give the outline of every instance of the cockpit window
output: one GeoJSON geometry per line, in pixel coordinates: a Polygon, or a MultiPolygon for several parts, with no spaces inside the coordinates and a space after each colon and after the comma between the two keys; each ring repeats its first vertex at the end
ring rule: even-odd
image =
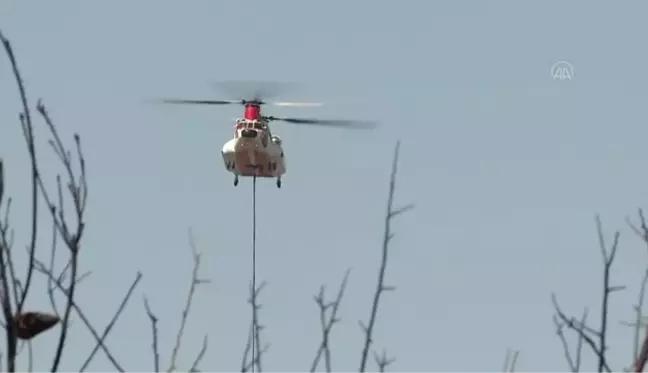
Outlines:
{"type": "Polygon", "coordinates": [[[261,121],[253,120],[246,120],[242,119],[237,121],[237,128],[244,128],[249,129],[264,130],[265,126],[264,125],[261,121]]]}

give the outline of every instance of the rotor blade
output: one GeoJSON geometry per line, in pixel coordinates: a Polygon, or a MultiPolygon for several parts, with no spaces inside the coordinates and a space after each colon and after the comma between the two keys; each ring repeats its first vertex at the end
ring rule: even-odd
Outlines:
{"type": "Polygon", "coordinates": [[[157,101],[162,103],[179,104],[193,104],[214,105],[240,104],[242,101],[224,100],[196,100],[174,99],[163,99],[157,101]]]}
{"type": "Polygon", "coordinates": [[[236,98],[260,101],[274,98],[278,96],[283,95],[290,91],[294,91],[299,84],[274,81],[243,81],[229,80],[227,81],[211,81],[210,85],[214,88],[224,93],[231,98],[236,98]]]}
{"type": "Polygon", "coordinates": [[[324,119],[302,118],[289,118],[269,117],[268,120],[280,121],[297,124],[316,125],[338,127],[354,128],[365,129],[370,129],[375,127],[375,123],[367,121],[349,120],[328,120],[324,119]]]}
{"type": "Polygon", "coordinates": [[[298,102],[274,102],[271,104],[275,106],[286,107],[316,107],[323,106],[323,103],[318,103],[298,102]]]}

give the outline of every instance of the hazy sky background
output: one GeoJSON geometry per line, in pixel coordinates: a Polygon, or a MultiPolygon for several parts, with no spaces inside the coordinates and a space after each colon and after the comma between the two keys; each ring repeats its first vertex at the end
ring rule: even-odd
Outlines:
{"type": "MultiPolygon", "coordinates": [[[[268,114],[380,120],[380,129],[367,133],[274,124],[273,129],[284,141],[289,171],[280,190],[270,180],[258,181],[258,277],[270,283],[262,295],[264,339],[273,344],[265,359],[266,370],[308,370],[320,339],[318,313],[311,297],[323,282],[334,291],[348,266],[353,268],[342,312],[343,322],[333,330],[335,370],[357,370],[363,337],[356,321],[368,319],[378,263],[390,161],[396,139],[403,140],[397,203],[417,203],[417,209],[397,221],[387,282],[399,288],[383,298],[374,346],[398,358],[392,371],[500,370],[507,348],[520,349],[519,370],[556,371],[567,369],[553,325],[550,293],[556,290],[566,312],[578,315],[586,305],[592,307],[592,326],[598,325],[601,264],[593,215],[600,213],[610,240],[615,229],[623,230],[613,283],[629,285],[627,292],[614,295],[611,312],[610,357],[617,370],[630,364],[632,330],[618,324],[630,318],[647,257],[646,250],[623,221],[646,203],[647,111],[646,2],[560,1],[162,1],[144,0],[129,2],[61,2],[5,1],[0,4],[0,28],[12,41],[24,75],[32,105],[41,96],[70,146],[72,132],[81,133],[87,158],[90,192],[82,266],[95,273],[80,288],[79,299],[97,329],[104,329],[138,270],[144,271],[144,281],[106,343],[126,368],[135,371],[151,370],[150,329],[140,298],[145,291],[160,319],[163,366],[167,366],[192,269],[186,230],[192,227],[203,258],[202,275],[214,281],[198,292],[180,361],[187,370],[207,332],[211,348],[200,367],[204,370],[237,370],[248,330],[247,286],[250,280],[251,182],[246,179],[235,189],[219,154],[242,108],[163,107],[144,102],[158,97],[223,98],[208,85],[210,80],[254,79],[299,82],[304,88],[281,99],[324,101],[328,105],[314,109],[269,108],[268,114]],[[558,60],[568,60],[576,70],[572,81],[553,81],[549,69],[558,60]]],[[[0,154],[6,161],[19,249],[28,239],[28,161],[16,114],[21,108],[5,56],[0,63],[0,154]]],[[[62,370],[76,370],[95,344],[76,316],[62,370]]],[[[36,369],[49,369],[54,333],[35,339],[36,369]]],[[[38,121],[41,164],[52,182],[56,163],[45,143],[45,127],[38,121]]],[[[45,291],[39,286],[29,301],[32,308],[48,309],[45,291]]],[[[113,370],[101,351],[91,370],[113,370]]],[[[50,228],[44,224],[40,243],[45,256],[50,228]]]]}

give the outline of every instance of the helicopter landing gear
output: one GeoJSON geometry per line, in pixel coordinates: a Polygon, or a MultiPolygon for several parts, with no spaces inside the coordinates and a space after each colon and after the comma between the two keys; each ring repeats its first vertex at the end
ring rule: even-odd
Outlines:
{"type": "Polygon", "coordinates": [[[277,186],[277,188],[281,188],[282,183],[281,178],[277,178],[276,184],[277,186]]]}
{"type": "Polygon", "coordinates": [[[236,187],[238,185],[239,181],[238,175],[236,175],[234,179],[233,185],[236,187]]]}

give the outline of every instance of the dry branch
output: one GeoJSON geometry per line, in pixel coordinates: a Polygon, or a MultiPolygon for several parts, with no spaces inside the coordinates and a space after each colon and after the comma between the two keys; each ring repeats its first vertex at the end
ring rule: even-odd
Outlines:
{"type": "Polygon", "coordinates": [[[315,372],[322,355],[324,355],[326,372],[332,372],[330,336],[333,326],[341,320],[337,315],[347,284],[351,269],[348,269],[345,274],[338,290],[336,298],[333,302],[327,302],[325,298],[325,289],[324,285],[321,286],[320,291],[314,298],[314,299],[320,310],[320,320],[322,336],[322,340],[312,364],[310,372],[315,372]],[[327,318],[327,313],[330,309],[330,314],[327,318]]]}
{"type": "Polygon", "coordinates": [[[391,232],[391,222],[395,217],[408,211],[414,208],[413,203],[400,208],[395,209],[393,206],[393,201],[395,193],[396,180],[398,165],[400,142],[397,142],[395,147],[389,189],[387,207],[387,211],[385,219],[384,234],[382,246],[382,253],[380,267],[378,273],[378,278],[370,315],[369,321],[366,325],[361,322],[360,325],[365,335],[364,346],[362,352],[359,372],[364,373],[366,369],[366,365],[369,351],[373,342],[372,338],[377,316],[381,296],[384,292],[395,290],[395,287],[384,284],[389,250],[389,244],[394,235],[391,232]]]}
{"type": "Polygon", "coordinates": [[[126,294],[123,298],[115,314],[109,323],[106,327],[99,341],[78,372],[84,372],[96,354],[100,347],[105,341],[108,335],[116,323],[118,319],[121,315],[129,301],[132,294],[142,278],[142,275],[139,271],[135,279],[129,288],[126,294]]]}
{"type": "MultiPolygon", "coordinates": [[[[572,372],[579,372],[581,368],[582,350],[584,340],[583,336],[579,333],[578,337],[578,341],[576,350],[576,354],[575,359],[571,354],[569,345],[566,337],[564,333],[565,322],[560,320],[557,316],[554,315],[553,320],[556,328],[556,332],[559,337],[561,341],[565,356],[567,362],[572,372]]],[[[578,325],[585,325],[588,311],[586,308],[578,325]]]]}
{"type": "MultiPolygon", "coordinates": [[[[638,302],[635,306],[636,320],[634,327],[635,327],[634,343],[634,354],[633,370],[636,372],[641,372],[643,371],[648,360],[648,329],[642,321],[643,306],[646,287],[648,283],[648,270],[646,270],[641,284],[638,302]],[[643,327],[645,336],[640,348],[638,348],[641,331],[642,326],[643,327]]],[[[644,215],[642,209],[637,210],[640,223],[638,228],[631,222],[629,218],[625,219],[630,228],[641,238],[644,243],[648,246],[648,226],[644,215]]]]}
{"type": "MultiPolygon", "coordinates": [[[[580,368],[580,356],[577,362],[572,360],[566,340],[561,331],[564,325],[576,332],[579,339],[579,344],[586,343],[591,349],[597,358],[598,372],[612,372],[606,359],[609,304],[609,300],[611,293],[622,290],[626,287],[622,286],[612,286],[610,281],[611,277],[611,269],[618,249],[620,233],[615,231],[613,242],[608,250],[599,216],[596,216],[596,223],[599,245],[604,267],[603,272],[603,284],[601,306],[601,325],[599,330],[592,329],[585,324],[585,316],[581,321],[577,321],[575,318],[566,316],[560,308],[555,294],[552,294],[552,300],[556,313],[554,317],[558,334],[561,339],[570,368],[575,371],[580,368]],[[598,342],[594,340],[598,338],[598,342]]],[[[577,352],[579,356],[581,352],[577,352]]]]}
{"type": "Polygon", "coordinates": [[[253,288],[253,284],[250,285],[250,296],[247,302],[251,305],[252,311],[252,317],[250,323],[248,336],[241,363],[241,372],[244,373],[256,368],[256,372],[262,372],[262,355],[269,349],[270,344],[261,345],[260,338],[260,333],[264,328],[259,321],[258,312],[262,307],[258,302],[258,298],[260,293],[267,284],[265,281],[264,281],[255,288],[253,288]]]}
{"type": "MultiPolygon", "coordinates": [[[[170,359],[170,363],[167,372],[171,372],[177,370],[177,361],[182,344],[185,330],[193,304],[194,297],[198,286],[210,282],[209,280],[200,278],[201,255],[198,251],[194,239],[193,233],[189,230],[189,244],[192,256],[193,267],[192,268],[191,279],[186,299],[172,352],[170,359]]],[[[153,311],[146,296],[143,297],[144,308],[147,316],[150,321],[152,338],[151,348],[153,357],[153,368],[155,372],[160,372],[159,332],[158,318],[153,311]]],[[[205,355],[208,347],[208,338],[206,334],[203,339],[202,347],[195,358],[189,371],[192,372],[199,372],[198,366],[205,355]]]]}
{"type": "Polygon", "coordinates": [[[642,281],[640,286],[640,290],[638,296],[638,302],[633,306],[635,313],[635,322],[628,322],[622,321],[621,324],[625,326],[629,326],[634,329],[633,342],[633,353],[632,358],[633,366],[639,358],[639,352],[641,340],[640,341],[642,328],[645,329],[646,325],[643,315],[643,308],[646,289],[648,282],[648,269],[644,273],[642,281]]]}
{"type": "Polygon", "coordinates": [[[502,372],[506,373],[507,372],[515,372],[517,361],[520,351],[516,350],[512,351],[508,349],[505,357],[505,361],[502,370],[502,372]]]}
{"type": "MultiPolygon", "coordinates": [[[[28,251],[29,259],[25,283],[20,297],[15,296],[16,306],[16,315],[21,313],[29,291],[33,272],[33,262],[35,257],[38,226],[38,181],[39,175],[34,137],[34,127],[32,123],[32,117],[29,108],[26,91],[11,44],[7,38],[6,39],[0,30],[0,38],[7,56],[10,62],[20,97],[22,106],[22,111],[19,116],[23,131],[30,159],[31,179],[31,198],[32,202],[31,217],[31,236],[28,251]]],[[[14,280],[18,280],[12,270],[14,280]]]]}
{"type": "Polygon", "coordinates": [[[152,311],[149,304],[148,299],[144,295],[143,300],[145,309],[148,317],[151,323],[152,331],[152,349],[154,361],[154,372],[160,372],[160,365],[159,344],[158,329],[157,322],[158,324],[158,319],[152,311]]]}
{"type": "MultiPolygon", "coordinates": [[[[72,303],[72,307],[93,336],[95,340],[104,352],[106,356],[115,368],[120,372],[125,372],[125,371],[118,362],[107,347],[105,345],[101,337],[92,325],[81,308],[74,300],[72,303]]],[[[65,296],[67,293],[67,289],[59,280],[55,278],[51,271],[45,267],[43,263],[37,260],[35,261],[35,270],[40,273],[48,277],[48,279],[52,280],[57,290],[65,296]]]]}
{"type": "MultiPolygon", "coordinates": [[[[18,299],[16,286],[18,280],[14,271],[9,267],[13,267],[13,261],[10,256],[10,250],[5,239],[7,230],[9,226],[8,220],[9,206],[10,202],[7,203],[5,220],[2,224],[3,228],[3,241],[0,250],[0,277],[2,292],[0,300],[5,323],[7,350],[6,358],[8,372],[16,371],[15,363],[17,352],[17,338],[13,323],[14,314],[20,314],[31,282],[32,270],[31,262],[34,256],[37,227],[37,211],[38,201],[36,185],[37,171],[32,121],[24,85],[10,41],[9,41],[0,30],[0,40],[10,63],[20,96],[23,109],[19,116],[24,130],[30,156],[32,172],[32,235],[30,247],[30,262],[23,296],[18,299]],[[10,286],[7,274],[7,268],[11,274],[14,286],[10,286]],[[11,293],[14,293],[15,310],[12,306],[11,293]]],[[[2,192],[0,196],[0,204],[3,198],[5,178],[3,173],[0,182],[2,186],[2,192]]]]}

